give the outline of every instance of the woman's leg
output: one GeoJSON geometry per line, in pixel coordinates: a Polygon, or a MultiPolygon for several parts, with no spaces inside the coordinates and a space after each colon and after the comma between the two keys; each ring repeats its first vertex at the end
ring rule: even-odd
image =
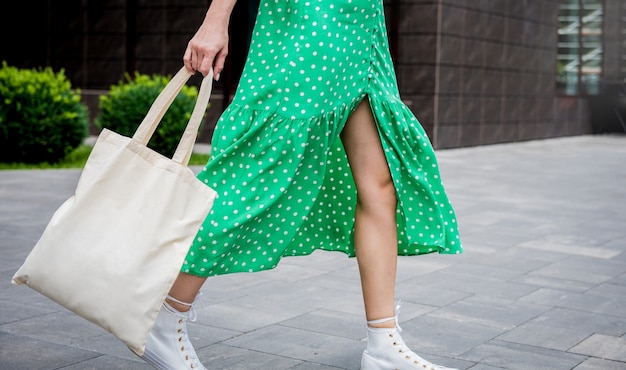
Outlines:
{"type": "MultiPolygon", "coordinates": [[[[197,295],[200,289],[206,280],[206,278],[180,272],[168,295],[179,301],[192,303],[197,295]]],[[[179,311],[184,312],[188,311],[190,307],[179,303],[170,299],[165,299],[168,303],[179,311]]]]}
{"type": "Polygon", "coordinates": [[[368,100],[364,99],[349,119],[341,135],[355,181],[358,195],[355,220],[354,241],[360,274],[368,327],[367,331],[368,343],[361,360],[361,370],[385,370],[389,369],[410,370],[456,370],[432,364],[413,352],[403,341],[395,322],[394,295],[397,259],[396,192],[368,100]],[[368,322],[382,319],[379,323],[368,322]]]}
{"type": "MultiPolygon", "coordinates": [[[[341,136],[349,161],[357,189],[358,196],[356,209],[354,239],[357,258],[361,279],[364,302],[367,320],[394,317],[394,292],[396,275],[397,255],[396,193],[375,122],[367,98],[362,101],[348,120],[342,132],[341,136]]],[[[394,327],[396,323],[392,320],[383,323],[370,325],[380,327],[394,327]]]]}

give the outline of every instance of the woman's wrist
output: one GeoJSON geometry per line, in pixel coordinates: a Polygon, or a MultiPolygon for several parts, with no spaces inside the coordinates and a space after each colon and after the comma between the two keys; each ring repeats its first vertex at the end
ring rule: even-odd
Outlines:
{"type": "Polygon", "coordinates": [[[221,23],[226,26],[229,24],[230,17],[234,6],[237,0],[213,0],[205,16],[205,20],[214,23],[221,23]]]}

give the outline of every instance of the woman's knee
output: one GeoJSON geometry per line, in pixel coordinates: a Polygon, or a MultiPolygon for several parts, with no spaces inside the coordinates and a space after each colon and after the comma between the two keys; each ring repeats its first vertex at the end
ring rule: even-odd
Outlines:
{"type": "Polygon", "coordinates": [[[357,187],[357,199],[360,206],[369,209],[379,209],[382,207],[386,207],[395,209],[397,203],[396,190],[391,176],[380,176],[367,182],[366,182],[357,187]]]}

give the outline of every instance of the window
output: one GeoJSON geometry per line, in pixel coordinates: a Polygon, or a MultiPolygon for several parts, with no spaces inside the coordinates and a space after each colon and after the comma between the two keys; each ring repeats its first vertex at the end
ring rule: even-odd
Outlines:
{"type": "Polygon", "coordinates": [[[599,93],[600,80],[602,73],[603,43],[602,39],[603,19],[603,0],[561,0],[559,5],[558,28],[558,47],[556,88],[558,93],[569,95],[587,94],[592,95],[599,93]]]}
{"type": "Polygon", "coordinates": [[[626,2],[622,3],[622,8],[621,13],[623,16],[621,17],[622,21],[621,27],[622,33],[621,32],[622,38],[622,61],[621,66],[622,78],[625,83],[626,83],[626,2]]]}

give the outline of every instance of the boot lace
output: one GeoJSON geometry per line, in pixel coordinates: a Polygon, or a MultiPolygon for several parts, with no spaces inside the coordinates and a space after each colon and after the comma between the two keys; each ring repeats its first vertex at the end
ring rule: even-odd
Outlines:
{"type": "Polygon", "coordinates": [[[401,307],[399,300],[395,308],[395,316],[391,317],[374,320],[368,320],[366,324],[376,324],[395,320],[395,330],[388,335],[393,342],[393,346],[397,349],[398,354],[408,362],[415,366],[416,369],[433,370],[448,370],[449,368],[431,363],[415,353],[405,344],[399,333],[402,332],[402,328],[400,327],[398,318],[400,309],[401,307]]]}
{"type": "MultiPolygon", "coordinates": [[[[175,309],[165,301],[164,303],[166,308],[178,317],[178,329],[177,327],[178,340],[183,357],[191,369],[206,370],[200,361],[192,345],[187,332],[186,323],[187,319],[191,322],[196,322],[197,318],[197,312],[195,308],[195,303],[201,295],[201,291],[192,304],[190,303],[182,302],[169,295],[166,297],[170,300],[179,304],[190,307],[189,311],[183,313],[175,309]]],[[[204,307],[204,303],[201,299],[200,301],[204,307]]]]}

